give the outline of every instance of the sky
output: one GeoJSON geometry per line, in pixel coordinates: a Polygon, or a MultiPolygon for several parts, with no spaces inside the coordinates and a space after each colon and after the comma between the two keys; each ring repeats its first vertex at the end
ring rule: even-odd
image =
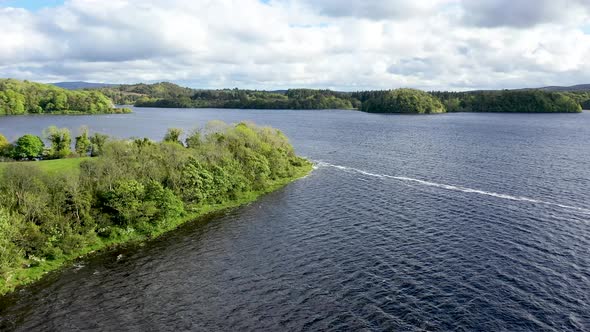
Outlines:
{"type": "Polygon", "coordinates": [[[409,87],[427,90],[459,90],[513,88],[590,83],[590,0],[226,0],[0,0],[0,76],[44,82],[77,81],[124,83],[169,81],[196,88],[226,88],[279,89],[300,87],[333,89],[347,91],[409,87]]]}

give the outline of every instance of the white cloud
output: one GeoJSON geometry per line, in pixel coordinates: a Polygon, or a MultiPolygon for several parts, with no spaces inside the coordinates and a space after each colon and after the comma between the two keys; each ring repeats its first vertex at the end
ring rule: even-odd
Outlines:
{"type": "Polygon", "coordinates": [[[75,80],[126,82],[171,80],[199,87],[241,87],[246,88],[325,87],[349,90],[407,86],[430,89],[506,88],[554,84],[590,83],[590,36],[581,29],[589,24],[586,2],[580,0],[535,2],[536,6],[522,7],[527,1],[469,1],[465,0],[397,1],[274,0],[266,3],[256,0],[111,0],[69,0],[63,6],[31,12],[22,9],[0,8],[0,76],[44,81],[75,80]]]}

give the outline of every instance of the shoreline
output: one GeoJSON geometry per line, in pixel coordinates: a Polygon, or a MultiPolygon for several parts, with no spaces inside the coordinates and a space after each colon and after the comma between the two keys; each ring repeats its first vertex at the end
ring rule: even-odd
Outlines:
{"type": "Polygon", "coordinates": [[[6,296],[18,290],[19,288],[26,287],[40,280],[49,273],[58,271],[63,268],[72,264],[77,260],[124,244],[139,243],[157,238],[185,224],[196,220],[209,214],[224,210],[236,208],[253,202],[265,195],[282,188],[295,181],[303,178],[309,175],[313,170],[313,163],[308,160],[308,163],[300,167],[294,176],[275,181],[265,190],[245,193],[236,200],[221,204],[209,205],[202,206],[196,211],[179,218],[171,220],[162,228],[158,229],[150,234],[138,234],[132,231],[123,236],[105,239],[100,238],[96,243],[90,246],[82,248],[76,253],[53,260],[38,260],[28,259],[29,266],[24,266],[10,271],[8,277],[0,279],[0,297],[6,296]],[[30,266],[32,264],[37,264],[34,266],[30,266]]]}
{"type": "Polygon", "coordinates": [[[0,114],[0,117],[17,116],[35,116],[58,115],[109,115],[118,114],[132,114],[133,112],[129,107],[125,107],[123,108],[114,108],[111,110],[118,110],[120,111],[92,113],[94,112],[61,112],[39,113],[34,113],[14,114],[0,114]]]}
{"type": "Polygon", "coordinates": [[[558,111],[552,112],[534,112],[490,111],[450,111],[431,113],[398,112],[369,112],[354,108],[335,108],[319,109],[297,108],[286,109],[280,108],[244,108],[222,107],[173,107],[151,106],[138,106],[130,105],[135,108],[150,109],[160,109],[164,110],[168,109],[187,110],[215,109],[228,110],[259,110],[282,111],[356,111],[369,114],[385,114],[408,115],[435,115],[444,114],[467,113],[498,114],[579,114],[585,111],[590,111],[583,109],[579,112],[558,111]]]}

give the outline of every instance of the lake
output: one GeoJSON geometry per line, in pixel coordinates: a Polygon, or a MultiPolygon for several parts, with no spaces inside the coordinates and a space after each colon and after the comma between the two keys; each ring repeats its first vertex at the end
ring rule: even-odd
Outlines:
{"type": "Polygon", "coordinates": [[[425,116],[369,114],[353,111],[174,109],[135,108],[135,113],[122,115],[0,117],[0,132],[12,140],[25,133],[37,134],[51,124],[76,130],[81,125],[113,136],[161,139],[168,127],[195,128],[215,119],[231,123],[247,120],[281,129],[291,140],[298,153],[316,162],[314,173],[247,206],[205,217],[144,245],[129,245],[86,258],[30,287],[0,299],[0,329],[24,331],[109,330],[174,331],[190,330],[229,331],[369,330],[374,331],[408,330],[557,331],[590,330],[590,112],[575,114],[520,114],[462,113],[425,116]]]}

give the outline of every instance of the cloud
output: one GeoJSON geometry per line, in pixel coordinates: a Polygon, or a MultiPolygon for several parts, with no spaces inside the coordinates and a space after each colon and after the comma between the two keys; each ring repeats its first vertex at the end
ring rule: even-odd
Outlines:
{"type": "Polygon", "coordinates": [[[428,15],[435,11],[443,1],[439,0],[426,1],[406,0],[391,1],[375,0],[353,1],[331,0],[305,0],[311,7],[319,11],[320,14],[335,17],[353,17],[379,20],[386,19],[403,19],[423,15],[428,15]]]}
{"type": "Polygon", "coordinates": [[[590,3],[586,0],[482,0],[475,1],[469,0],[462,0],[461,4],[464,10],[464,21],[469,24],[485,27],[508,27],[525,28],[546,23],[558,23],[567,24],[578,23],[581,21],[587,20],[590,15],[590,3]]]}
{"type": "MultiPolygon", "coordinates": [[[[392,88],[405,86],[429,89],[450,89],[508,88],[536,85],[590,83],[590,36],[582,31],[588,23],[583,10],[585,2],[572,0],[578,11],[559,10],[550,1],[538,1],[536,6],[522,7],[524,1],[461,1],[457,0],[423,1],[394,1],[276,0],[262,2],[258,0],[175,0],[127,1],[70,0],[59,6],[32,12],[24,9],[0,7],[0,33],[2,40],[0,51],[0,76],[42,81],[81,80],[126,83],[169,80],[203,88],[231,87],[252,88],[323,87],[347,90],[392,88]],[[508,8],[514,16],[506,15],[508,8]]],[[[570,8],[562,3],[560,8],[570,8]]]]}

